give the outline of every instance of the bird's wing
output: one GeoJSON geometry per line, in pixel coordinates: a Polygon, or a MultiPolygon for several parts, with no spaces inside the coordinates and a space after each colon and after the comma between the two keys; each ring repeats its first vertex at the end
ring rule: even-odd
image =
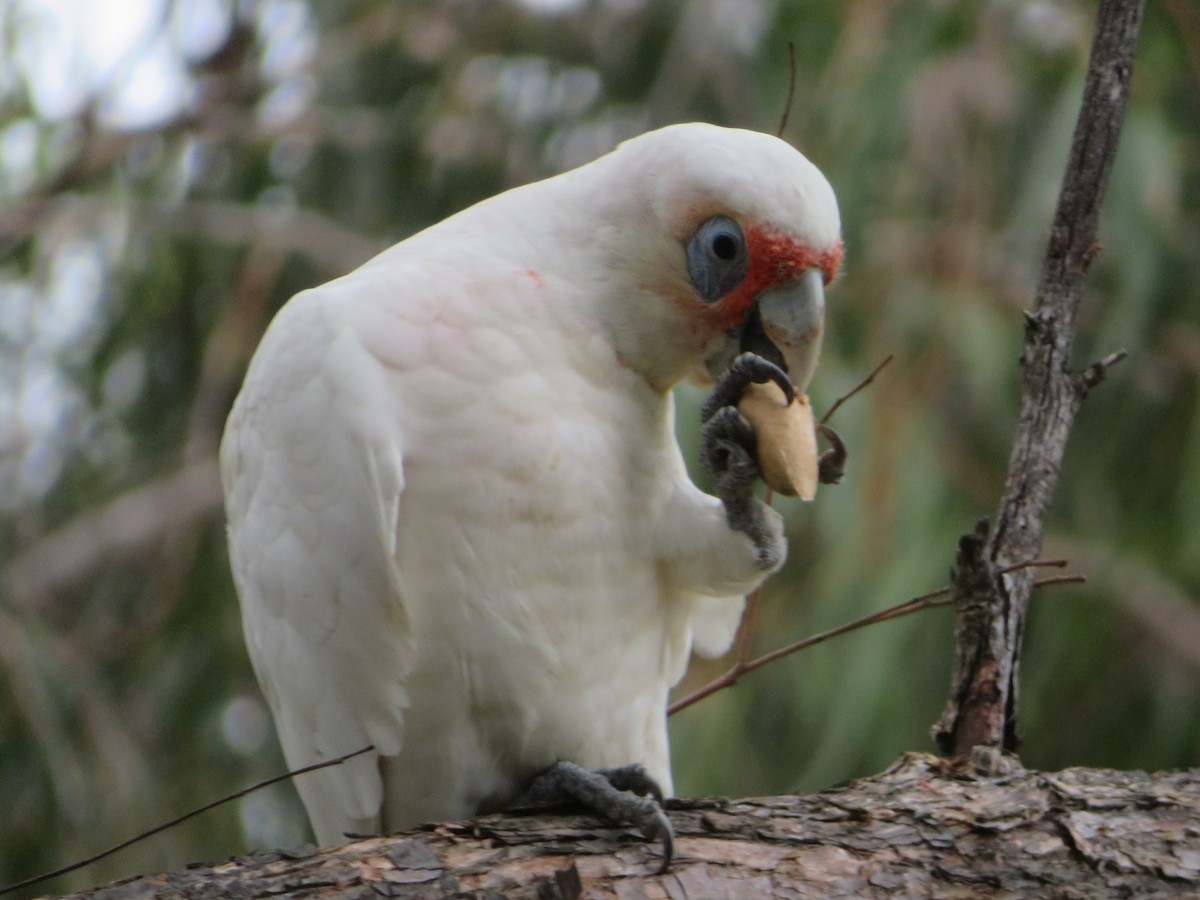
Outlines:
{"type": "Polygon", "coordinates": [[[385,372],[319,291],[299,295],[281,312],[264,338],[230,418],[220,455],[226,492],[230,551],[250,656],[273,712],[287,761],[294,768],[375,745],[377,752],[295,779],[321,843],[337,843],[346,831],[369,833],[377,828],[383,795],[378,756],[398,754],[403,739],[404,677],[412,656],[395,557],[395,536],[403,483],[401,440],[385,372]]]}

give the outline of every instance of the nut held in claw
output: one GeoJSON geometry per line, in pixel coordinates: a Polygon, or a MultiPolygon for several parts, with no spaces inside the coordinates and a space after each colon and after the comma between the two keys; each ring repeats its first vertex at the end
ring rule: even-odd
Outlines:
{"type": "Polygon", "coordinates": [[[789,405],[781,388],[773,382],[751,383],[738,404],[738,409],[754,428],[757,442],[757,459],[764,481],[774,490],[787,496],[797,496],[806,501],[814,500],[819,476],[819,462],[813,412],[807,396],[799,393],[789,405]]]}

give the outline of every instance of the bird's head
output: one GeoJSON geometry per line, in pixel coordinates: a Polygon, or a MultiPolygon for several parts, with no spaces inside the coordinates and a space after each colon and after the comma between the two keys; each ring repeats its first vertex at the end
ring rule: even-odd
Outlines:
{"type": "Polygon", "coordinates": [[[740,352],[753,351],[780,365],[802,391],[816,364],[824,328],[825,287],[837,273],[842,257],[839,214],[833,190],[819,170],[788,143],[766,134],[699,124],[670,126],[629,140],[598,163],[608,182],[620,176],[620,187],[598,202],[596,241],[605,254],[607,269],[621,272],[624,294],[609,310],[609,323],[621,360],[662,389],[683,378],[704,381],[720,376],[740,352]]]}

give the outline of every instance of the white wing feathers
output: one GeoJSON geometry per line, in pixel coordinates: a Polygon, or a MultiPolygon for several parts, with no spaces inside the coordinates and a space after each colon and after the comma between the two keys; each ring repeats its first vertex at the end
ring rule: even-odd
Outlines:
{"type": "MultiPolygon", "coordinates": [[[[269,330],[249,372],[221,449],[228,504],[232,566],[242,603],[244,628],[252,660],[273,711],[288,764],[293,768],[350,753],[372,742],[380,755],[397,755],[403,741],[404,674],[413,657],[395,562],[395,533],[403,482],[399,433],[387,402],[383,371],[347,326],[335,326],[318,291],[293,299],[269,330]]],[[[367,833],[378,829],[383,790],[377,753],[296,779],[321,843],[336,843],[347,829],[367,833]]]]}

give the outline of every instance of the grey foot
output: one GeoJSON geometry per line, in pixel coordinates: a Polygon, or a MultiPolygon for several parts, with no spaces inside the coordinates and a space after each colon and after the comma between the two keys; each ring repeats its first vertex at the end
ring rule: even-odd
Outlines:
{"type": "Polygon", "coordinates": [[[753,428],[736,407],[750,383],[775,381],[790,399],[793,388],[785,373],[771,362],[752,354],[742,354],[719,381],[702,408],[701,463],[714,481],[714,493],[723,502],[727,524],[733,530],[748,535],[756,548],[758,567],[764,571],[772,571],[781,564],[787,552],[781,516],[754,497],[754,490],[761,473],[756,458],[757,442],[753,428]]]}
{"type": "Polygon", "coordinates": [[[513,805],[517,807],[541,807],[579,804],[613,822],[637,828],[648,841],[661,840],[663,847],[663,857],[658,873],[666,873],[673,855],[674,832],[661,806],[663,795],[661,788],[641,765],[635,764],[592,772],[568,761],[559,761],[537,776],[513,805]]]}

